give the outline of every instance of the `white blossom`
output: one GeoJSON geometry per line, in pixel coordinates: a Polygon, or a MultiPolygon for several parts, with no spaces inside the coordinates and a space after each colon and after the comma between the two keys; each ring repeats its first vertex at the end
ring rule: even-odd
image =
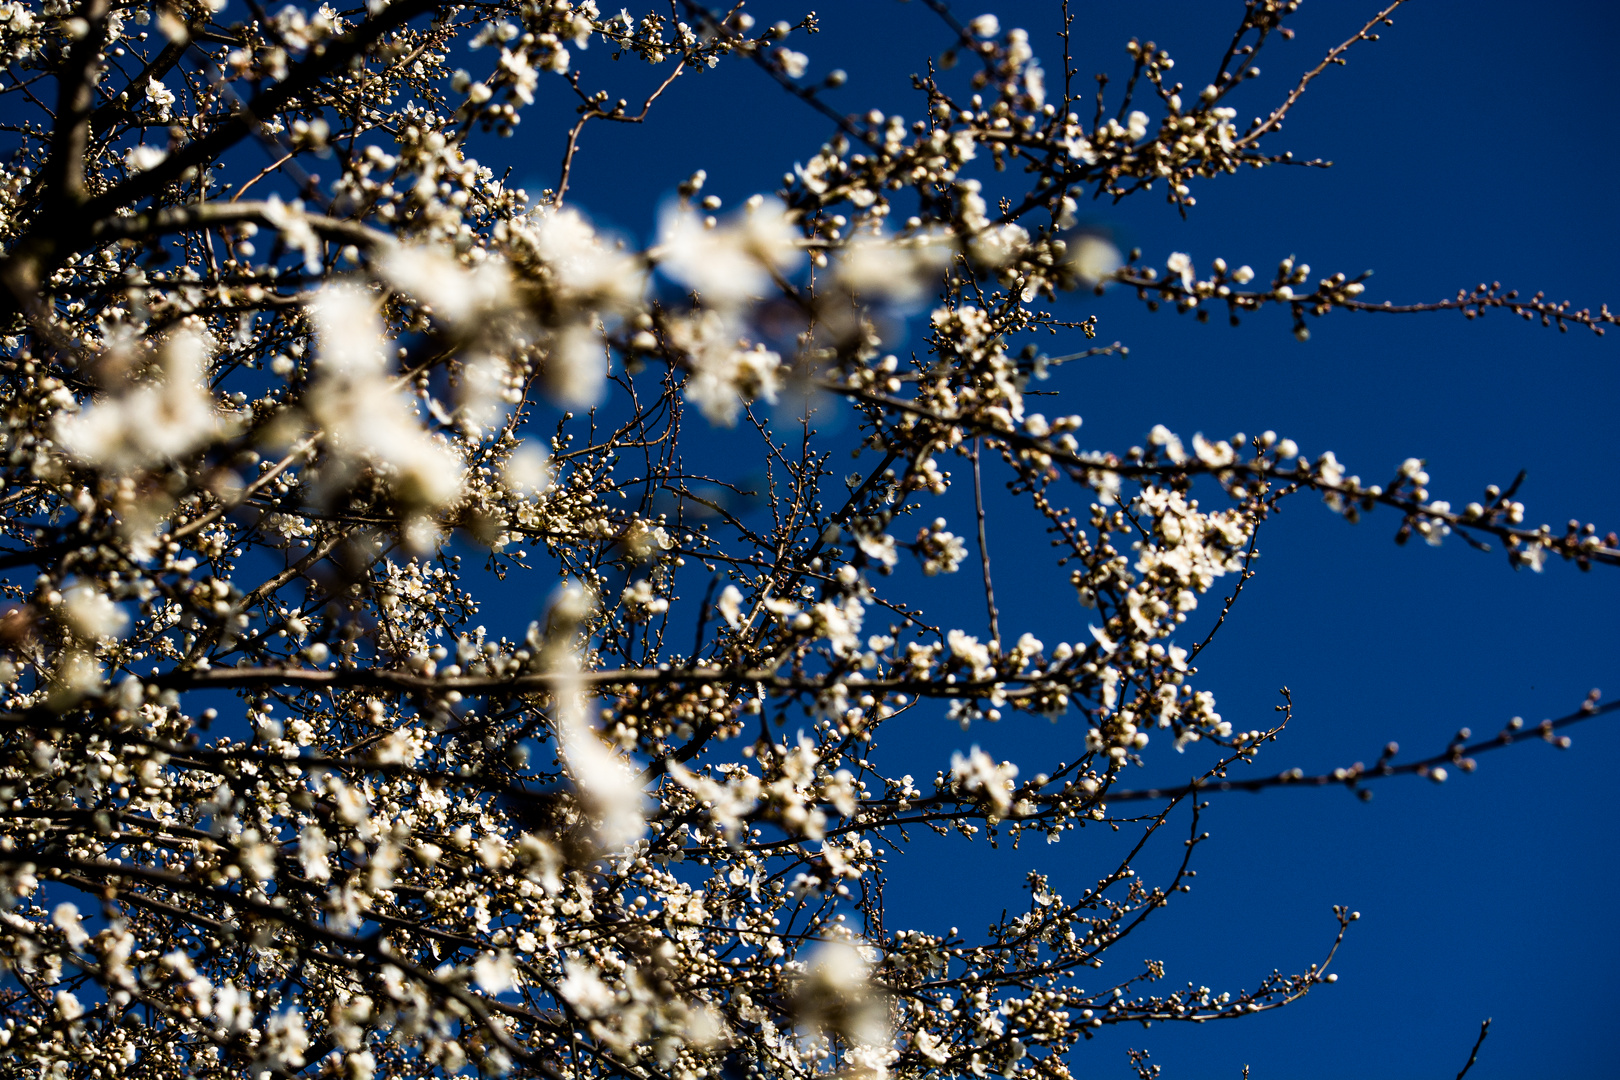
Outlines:
{"type": "Polygon", "coordinates": [[[382,351],[384,343],[379,322],[368,298],[353,286],[334,286],[324,291],[312,308],[321,336],[321,352],[309,404],[311,416],[327,434],[341,467],[375,467],[387,478],[397,498],[409,505],[435,507],[454,499],[460,489],[463,466],[453,451],[427,433],[411,403],[390,382],[382,351]]]}
{"type": "Polygon", "coordinates": [[[143,172],[154,168],[167,158],[168,154],[164,149],[147,144],[142,144],[130,148],[124,155],[124,161],[127,168],[132,172],[143,172]]]}
{"type": "Polygon", "coordinates": [[[514,304],[513,284],[504,266],[497,260],[485,260],[471,268],[465,267],[449,253],[429,247],[414,245],[392,247],[378,261],[379,271],[390,285],[429,304],[435,316],[461,328],[502,316],[514,304]]]}
{"type": "Polygon", "coordinates": [[[552,339],[542,362],[541,373],[548,392],[553,399],[565,406],[588,407],[597,403],[604,393],[608,367],[604,343],[595,327],[576,323],[566,328],[552,339]]]}
{"type": "Polygon", "coordinates": [[[177,99],[173,91],[157,78],[153,77],[147,79],[144,97],[155,109],[160,119],[167,118],[177,99]]]}
{"type": "Polygon", "coordinates": [[[1191,288],[1194,280],[1194,269],[1190,256],[1181,252],[1173,252],[1167,260],[1166,265],[1171,273],[1178,275],[1184,288],[1191,288]]]}
{"type": "Polygon", "coordinates": [[[541,206],[513,228],[516,237],[529,246],[566,297],[581,303],[598,303],[613,308],[627,308],[639,301],[644,288],[645,270],[641,262],[600,235],[579,212],[571,207],[552,208],[541,206]]]}
{"type": "Polygon", "coordinates": [[[887,1000],[871,983],[870,967],[856,942],[835,939],[818,942],[806,963],[806,973],[796,989],[796,1002],[800,1018],[808,1026],[834,1032],[860,1045],[881,1046],[889,1040],[887,1000]]]}
{"type": "Polygon", "coordinates": [[[555,671],[558,678],[555,692],[558,736],[566,761],[580,797],[597,822],[597,835],[603,847],[609,851],[621,849],[641,836],[646,827],[642,809],[645,795],[636,778],[633,766],[606,747],[586,718],[584,692],[578,681],[577,658],[564,655],[555,671]]]}
{"type": "Polygon", "coordinates": [[[804,75],[808,67],[809,59],[805,54],[783,47],[776,50],[774,54],[783,71],[791,78],[798,79],[804,75]]]}
{"type": "Polygon", "coordinates": [[[552,487],[553,481],[549,456],[543,449],[531,442],[526,442],[511,452],[502,470],[502,483],[512,494],[526,498],[532,498],[542,495],[552,487]]]}
{"type": "Polygon", "coordinates": [[[716,606],[728,625],[733,629],[737,629],[741,624],[741,606],[743,599],[743,594],[733,585],[728,584],[722,591],[716,606]]]}
{"type": "Polygon", "coordinates": [[[204,335],[186,328],[172,337],[161,347],[156,379],[131,384],[114,395],[95,402],[77,415],[65,416],[57,422],[57,437],[69,453],[85,463],[123,472],[185,457],[228,429],[226,420],[216,411],[214,399],[208,388],[206,367],[211,347],[204,335]]]}
{"type": "Polygon", "coordinates": [[[612,991],[603,981],[592,967],[577,960],[570,959],[565,962],[566,977],[558,983],[558,992],[578,1013],[587,1018],[603,1016],[615,1005],[615,998],[612,991]]]}
{"type": "Polygon", "coordinates": [[[858,239],[845,246],[839,253],[834,272],[838,283],[857,295],[884,299],[898,303],[907,304],[923,299],[928,293],[936,277],[948,262],[951,249],[935,237],[924,237],[919,240],[903,240],[882,236],[858,239]]]}
{"type": "Polygon", "coordinates": [[[69,901],[57,904],[52,912],[51,922],[65,935],[70,948],[80,951],[91,936],[83,928],[78,908],[69,901]]]}
{"type": "Polygon", "coordinates": [[[474,963],[472,968],[474,980],[481,989],[492,994],[504,993],[515,986],[516,969],[513,963],[511,955],[504,951],[482,954],[474,963]]]}
{"type": "Polygon", "coordinates": [[[797,235],[781,201],[756,196],[748,201],[741,216],[721,225],[710,226],[690,210],[667,208],[661,222],[659,246],[655,254],[663,271],[714,303],[728,306],[762,294],[771,286],[772,275],[792,272],[804,258],[797,235]]]}
{"type": "MultiPolygon", "coordinates": [[[[0,180],[0,354],[9,596],[0,617],[0,955],[14,983],[0,1042],[18,1074],[110,1080],[504,1074],[811,1080],[1068,1075],[1100,1027],[1267,1012],[1334,978],[1325,959],[1232,993],[1165,980],[1157,961],[1096,980],[1106,953],[1183,891],[1206,834],[1183,832],[1196,795],[1154,765],[1173,746],[1210,799],[1218,784],[1363,786],[1366,763],[1312,776],[1263,765],[1291,713],[1246,709],[1246,732],[1217,711],[1212,634],[1243,618],[1258,526],[1313,491],[1344,520],[1381,514],[1401,539],[1462,537],[1539,572],[1620,564],[1611,533],[1594,522],[1543,527],[1501,486],[1453,504],[1423,458],[1405,458],[1386,488],[1277,434],[1181,437],[1163,425],[1110,446],[1063,403],[1078,391],[1104,410],[1124,393],[1181,416],[1175,363],[1137,371],[1113,337],[1119,303],[1307,332],[1365,308],[1366,274],[1318,274],[1291,256],[1257,287],[1252,267],[1176,253],[1150,267],[1086,225],[1089,210],[1151,192],[1194,221],[1195,191],[1292,159],[1278,138],[1292,79],[1240,130],[1227,93],[1266,94],[1254,53],[1284,38],[1294,4],[1251,4],[1220,78],[1184,82],[1167,50],[1131,39],[1126,72],[1080,103],[1067,94],[1090,76],[1059,44],[989,14],[949,24],[920,84],[891,101],[791,46],[866,15],[660,6],[605,13],[594,0],[501,1],[440,18],[385,3],[276,7],[248,27],[221,1],[108,8],[0,1],[0,59],[68,104],[10,85],[12,164],[0,180]],[[938,858],[951,885],[983,890],[962,853],[986,844],[1015,852],[1025,889],[951,928],[905,918],[911,858],[938,858]],[[691,134],[753,146],[733,121],[758,107],[786,126],[808,104],[832,122],[764,171],[690,171],[691,134]],[[715,111],[715,94],[758,91],[708,69],[762,67],[793,94],[715,111]],[[663,206],[655,239],[609,231],[663,206]],[[949,720],[995,750],[940,743],[949,720]],[[1124,841],[1095,877],[1082,859],[1124,841]]],[[[1486,286],[1426,308],[1517,314],[1602,330],[1615,314],[1486,286]]],[[[1466,729],[1429,780],[1474,772],[1466,729]]],[[[1541,735],[1604,712],[1596,696],[1541,735]]]]}
{"type": "Polygon", "coordinates": [[[90,584],[80,583],[69,588],[63,595],[62,608],[68,625],[79,638],[89,641],[102,640],[120,635],[129,624],[128,615],[110,598],[90,584]]]}
{"type": "Polygon", "coordinates": [[[1108,280],[1122,265],[1122,258],[1117,248],[1106,240],[1095,235],[1087,234],[1079,237],[1069,245],[1068,255],[1071,268],[1082,285],[1095,286],[1108,280]]]}
{"type": "Polygon", "coordinates": [[[953,752],[951,775],[953,783],[963,792],[983,798],[991,814],[998,818],[1007,816],[1012,808],[1013,779],[1018,775],[1018,767],[1010,762],[997,762],[977,746],[973,746],[965,757],[959,752],[953,752]]]}

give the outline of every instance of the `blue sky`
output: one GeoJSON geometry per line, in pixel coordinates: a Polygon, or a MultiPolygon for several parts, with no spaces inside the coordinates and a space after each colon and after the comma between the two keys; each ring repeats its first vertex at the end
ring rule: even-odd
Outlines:
{"type": "MultiPolygon", "coordinates": [[[[1611,916],[1616,842],[1605,818],[1620,733],[1601,720],[1578,730],[1567,753],[1537,743],[1485,757],[1475,776],[1383,783],[1369,804],[1334,790],[1217,798],[1196,885],[1110,961],[1166,960],[1169,981],[1233,989],[1317,959],[1331,937],[1334,902],[1363,912],[1336,963],[1342,981],[1281,1012],[1211,1027],[1108,1031],[1077,1054],[1077,1073],[1126,1076],[1125,1046],[1148,1046],[1169,1077],[1317,1077],[1454,1075],[1486,1015],[1496,1020],[1472,1078],[1596,1075],[1608,1072],[1620,935],[1611,916]]],[[[1273,169],[1203,184],[1187,221],[1153,196],[1092,210],[1090,220],[1160,264],[1172,250],[1266,268],[1292,253],[1321,273],[1373,269],[1369,299],[1435,300],[1488,280],[1586,305],[1620,301],[1619,234],[1612,202],[1620,13],[1601,1],[1415,3],[1311,87],[1273,147],[1334,161],[1333,169],[1273,169]]],[[[1620,391],[1620,335],[1561,334],[1503,316],[1332,316],[1296,343],[1282,314],[1201,325],[1113,293],[1072,308],[1099,316],[1101,339],[1129,344],[1130,359],[1071,373],[1058,382],[1088,448],[1124,449],[1160,422],[1185,435],[1273,429],[1381,481],[1407,456],[1426,458],[1436,496],[1463,503],[1525,468],[1529,516],[1559,526],[1570,516],[1620,528],[1611,416],[1620,391]]],[[[1620,695],[1620,575],[1551,564],[1543,575],[1512,572],[1501,554],[1391,543],[1397,520],[1377,513],[1356,527],[1301,499],[1261,532],[1259,574],[1200,667],[1225,716],[1242,729],[1267,723],[1280,686],[1292,689],[1297,719],[1262,768],[1320,770],[1374,758],[1388,739],[1425,754],[1440,750],[1460,725],[1491,733],[1513,714],[1533,722],[1573,710],[1592,686],[1620,695]]],[[[827,124],[743,63],[675,83],[641,129],[587,128],[570,197],[599,221],[646,239],[661,201],[697,167],[729,204],[774,186],[828,136],[827,124]]],[[[920,2],[828,0],[815,6],[824,32],[789,43],[810,55],[812,79],[838,66],[852,73],[837,108],[921,114],[907,77],[950,38],[920,2]]],[[[919,847],[890,890],[891,925],[979,926],[1011,898],[1023,870],[1039,866],[1073,888],[1096,878],[1109,846],[1099,837],[960,863],[919,847]]],[[[1242,11],[1239,0],[1076,3],[1081,69],[1124,74],[1126,38],[1153,39],[1178,58],[1177,76],[1201,86],[1242,11]]],[[[1296,17],[1297,40],[1271,47],[1245,109],[1261,110],[1375,10],[1372,4],[1317,0],[1296,17]]],[[[1072,638],[1085,613],[1044,574],[1020,575],[1017,561],[1031,544],[1010,504],[993,506],[990,546],[1006,553],[996,583],[1032,627],[1072,638]]],[[[519,154],[517,173],[535,190],[554,181],[569,107],[558,87],[488,160],[519,154]]],[[[1058,67],[1057,0],[989,0],[956,13],[998,12],[1005,26],[1025,26],[1050,72],[1058,67]]],[[[646,75],[609,62],[599,44],[576,59],[586,87],[631,97],[646,75]]],[[[1016,759],[1020,743],[1054,736],[1012,724],[983,738],[1016,759]]],[[[799,5],[750,4],[761,21],[802,15],[799,5]]]]}

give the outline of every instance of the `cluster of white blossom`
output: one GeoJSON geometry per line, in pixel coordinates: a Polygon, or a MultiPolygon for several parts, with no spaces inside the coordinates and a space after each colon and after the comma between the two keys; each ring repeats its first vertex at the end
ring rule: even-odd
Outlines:
{"type": "MultiPolygon", "coordinates": [[[[1103,1024],[1230,1018],[1281,1006],[1330,978],[1324,962],[1240,992],[1154,992],[1162,965],[1088,981],[1109,948],[1187,884],[1188,862],[1157,884],[1122,863],[1067,901],[1031,872],[1028,897],[976,940],[887,925],[882,883],[915,831],[1055,843],[1088,825],[1158,834],[1174,812],[1197,814],[1196,784],[1144,817],[1115,810],[1151,741],[1205,752],[1200,783],[1219,783],[1278,733],[1233,730],[1192,663],[1251,575],[1257,526],[1287,497],[1313,491],[1350,520],[1383,505],[1406,536],[1502,543],[1516,565],[1620,563],[1615,535],[1528,526],[1514,486],[1452,510],[1414,458],[1385,489],[1274,434],[1185,441],[1162,426],[1122,455],[1083,449],[1080,416],[1036,413],[1029,390],[1061,364],[1119,351],[1058,310],[1057,294],[1119,284],[1152,306],[1288,309],[1302,337],[1307,317],[1368,308],[1361,281],[1284,260],[1273,279],[1173,252],[1161,271],[1074,227],[1080,199],[1164,188],[1184,210],[1193,184],[1291,158],[1264,149],[1294,97],[1245,129],[1222,101],[1298,3],[1254,0],[1215,81],[1193,92],[1170,80],[1171,57],[1149,42],[1127,50],[1150,103],[1119,101],[1118,119],[1060,92],[1024,30],[934,7],[954,43],[918,85],[917,118],[832,110],[805,18],[771,24],[690,2],[608,13],[592,0],[335,6],[13,0],[0,5],[0,93],[16,148],[0,167],[0,534],[0,967],[0,1049],[20,1072],[52,1077],[512,1075],[686,1080],[957,1075],[1067,1080],[1073,1051],[1103,1024]],[[641,121],[674,79],[725,62],[752,66],[836,127],[768,192],[726,215],[700,172],[682,184],[645,249],[602,232],[567,197],[583,127],[641,121]],[[1073,604],[1074,640],[1043,643],[996,601],[984,523],[987,480],[1026,500],[1056,548],[1046,604],[1073,604]],[[927,786],[895,764],[900,716],[1073,728],[1066,760],[998,761],[967,734],[927,786]],[[578,99],[556,188],[528,193],[468,154],[475,130],[510,135],[543,96],[578,99]],[[709,477],[716,446],[748,446],[766,471],[769,506],[751,510],[734,474],[709,477]],[[659,88],[637,105],[608,91],[617,62],[651,65],[659,88]],[[902,361],[892,327],[915,315],[927,348],[902,361]],[[937,626],[957,587],[985,620],[937,626]],[[855,435],[816,432],[819,407],[853,415],[855,435]],[[520,589],[545,615],[501,635],[520,589]],[[43,79],[62,88],[49,113],[28,88],[43,79]],[[1038,343],[1058,333],[1082,350],[1052,357],[1038,343]],[[1017,158],[1023,191],[996,177],[1017,158]],[[854,454],[842,491],[830,461],[854,454]]],[[[1416,310],[1503,308],[1565,326],[1614,320],[1489,287],[1416,310]]]]}

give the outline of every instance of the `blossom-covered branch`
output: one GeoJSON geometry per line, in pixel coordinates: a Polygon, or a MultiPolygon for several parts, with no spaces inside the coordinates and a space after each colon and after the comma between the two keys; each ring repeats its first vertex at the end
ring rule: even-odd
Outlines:
{"type": "MultiPolygon", "coordinates": [[[[1182,86],[1164,49],[1133,39],[1123,91],[1080,98],[1072,56],[1050,78],[1027,31],[928,2],[946,47],[914,80],[916,119],[843,107],[844,72],[815,69],[813,14],[763,27],[745,10],[685,3],[607,14],[592,0],[287,6],[18,1],[0,5],[6,154],[0,180],[0,959],[0,1045],[19,1068],[54,1077],[508,1075],[673,1080],[957,1075],[1067,1080],[1075,1052],[1104,1025],[1239,1018],[1285,1005],[1322,984],[1355,913],[1337,907],[1318,962],[1242,989],[1164,988],[1158,961],[1101,976],[1107,953],[1191,885],[1210,791],[1443,773],[1526,734],[1317,777],[1246,773],[1284,729],[1225,718],[1195,664],[1255,572],[1259,528],[1287,500],[1310,491],[1350,521],[1381,506],[1399,516],[1398,536],[1504,546],[1515,566],[1620,564],[1620,542],[1593,523],[1535,527],[1514,481],[1454,510],[1413,457],[1373,484],[1273,433],[1185,441],[1162,426],[1121,452],[1083,446],[1080,416],[1037,413],[1039,385],[1065,366],[1112,362],[1087,298],[1111,286],[1184,311],[1286,309],[1297,333],[1329,311],[1509,313],[1602,332],[1615,316],[1485,286],[1437,303],[1373,302],[1362,275],[1319,278],[1291,258],[1262,286],[1251,269],[1172,252],[1161,270],[1078,228],[1082,201],[1158,190],[1187,213],[1197,185],[1296,160],[1274,144],[1306,85],[1390,20],[1385,9],[1244,130],[1226,100],[1299,5],[1251,0],[1209,86],[1182,86]],[[830,133],[768,191],[728,209],[700,170],[678,186],[644,245],[593,224],[577,170],[588,125],[641,123],[678,83],[724,63],[753,68],[830,133]],[[983,936],[895,926],[884,883],[923,829],[964,843],[1081,842],[1088,828],[1131,833],[1130,852],[1066,899],[1040,870],[983,936]],[[1000,484],[1053,546],[1047,603],[1074,603],[1068,640],[1043,641],[1008,596],[985,522],[1000,484]],[[556,184],[524,191],[496,155],[547,94],[575,111],[551,138],[556,184]],[[1054,724],[1050,751],[1004,761],[978,744],[992,721],[1054,724]],[[921,713],[952,720],[962,740],[920,770],[903,719],[921,713]],[[1132,787],[1137,768],[1171,748],[1199,779],[1178,789],[1132,787]],[[1160,875],[1135,865],[1186,825],[1160,875]],[[909,323],[923,345],[902,359],[896,328],[909,323]],[[964,564],[970,605],[944,600],[964,564]]],[[[1593,702],[1539,734],[1608,712],[1593,702]]]]}

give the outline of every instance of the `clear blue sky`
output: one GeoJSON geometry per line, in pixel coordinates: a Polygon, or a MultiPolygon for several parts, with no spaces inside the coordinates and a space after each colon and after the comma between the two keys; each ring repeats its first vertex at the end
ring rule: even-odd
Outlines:
{"type": "MultiPolygon", "coordinates": [[[[1343,902],[1363,912],[1336,965],[1343,979],[1282,1012],[1224,1025],[1108,1031],[1076,1055],[1080,1075],[1128,1075],[1123,1048],[1147,1045],[1170,1078],[1253,1077],[1451,1077],[1461,1066],[1482,1017],[1496,1018],[1473,1078],[1612,1075],[1616,960],[1614,828],[1606,823],[1620,747],[1619,720],[1578,728],[1568,753],[1537,744],[1484,757],[1477,775],[1382,784],[1366,805],[1337,790],[1222,797],[1212,809],[1197,886],[1110,958],[1115,973],[1149,956],[1169,962],[1168,981],[1235,989],[1316,959],[1331,936],[1330,905],[1343,902]]],[[[1187,222],[1153,196],[1095,212],[1093,219],[1159,263],[1173,250],[1265,268],[1293,253],[1321,272],[1374,270],[1369,299],[1430,300],[1491,279],[1583,304],[1620,303],[1620,233],[1613,207],[1620,14],[1612,3],[1414,0],[1376,42],[1311,86],[1274,148],[1335,161],[1332,170],[1274,169],[1204,184],[1187,222]]],[[[1329,318],[1301,345],[1281,315],[1202,326],[1116,294],[1075,308],[1099,315],[1101,338],[1131,345],[1128,362],[1074,373],[1061,384],[1088,448],[1123,449],[1160,421],[1185,435],[1275,429],[1380,481],[1407,455],[1427,458],[1436,496],[1462,503],[1528,469],[1522,496],[1536,521],[1588,520],[1620,528],[1612,419],[1620,393],[1620,335],[1561,334],[1497,315],[1472,324],[1455,315],[1329,318]]],[[[1594,685],[1620,696],[1619,574],[1550,564],[1545,574],[1513,573],[1500,553],[1392,544],[1396,519],[1382,513],[1353,528],[1304,499],[1262,532],[1260,573],[1201,668],[1225,715],[1241,728],[1264,726],[1281,685],[1293,689],[1298,719],[1263,767],[1317,770],[1374,758],[1387,739],[1424,754],[1440,750],[1461,724],[1486,733],[1517,713],[1532,722],[1571,711],[1594,685]]],[[[697,167],[729,202],[772,187],[828,135],[827,124],[745,65],[677,82],[642,130],[587,129],[572,197],[599,219],[646,238],[661,199],[697,167]]],[[[811,78],[839,66],[853,74],[837,105],[921,115],[906,77],[950,39],[920,2],[822,0],[822,35],[792,44],[811,56],[811,78]]],[[[890,890],[892,924],[981,926],[1011,897],[1023,870],[1039,866],[1071,890],[1096,879],[1104,853],[1088,841],[946,864],[922,849],[890,890]]],[[[1083,70],[1125,74],[1124,41],[1133,34],[1168,47],[1188,85],[1203,85],[1242,10],[1241,0],[1074,1],[1083,70]]],[[[1373,12],[1373,3],[1315,0],[1294,21],[1298,39],[1272,48],[1247,109],[1259,111],[1373,12]]],[[[513,145],[490,149],[490,161],[521,150],[519,174],[536,189],[554,181],[568,102],[555,84],[513,145]]],[[[1084,614],[1047,574],[1020,579],[1009,556],[997,582],[1033,628],[1071,637],[1084,614]]],[[[988,9],[1027,29],[1049,72],[1058,67],[1057,0],[987,0],[956,8],[966,18],[988,9]]],[[[599,44],[576,59],[587,89],[641,86],[642,77],[609,63],[599,44]]],[[[1015,555],[1025,536],[998,506],[990,545],[1015,555]]],[[[1042,730],[1007,726],[982,740],[1013,756],[1042,730]]],[[[751,3],[760,19],[795,18],[810,4],[751,3]]]]}

